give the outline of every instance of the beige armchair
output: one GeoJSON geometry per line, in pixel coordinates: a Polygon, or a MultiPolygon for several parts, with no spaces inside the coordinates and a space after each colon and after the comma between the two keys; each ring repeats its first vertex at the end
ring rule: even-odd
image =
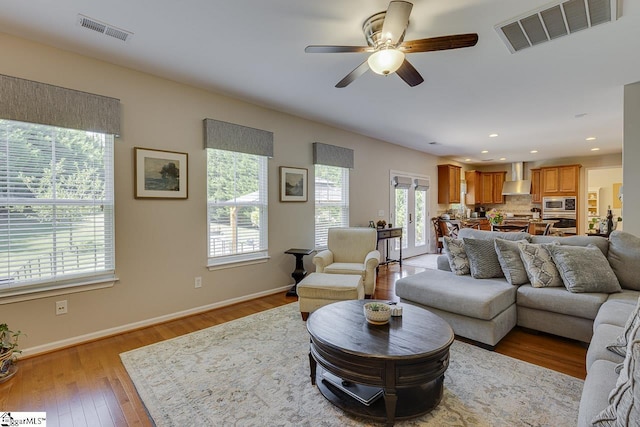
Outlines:
{"type": "Polygon", "coordinates": [[[313,262],[318,273],[337,274],[360,274],[363,278],[365,298],[371,298],[375,292],[376,282],[376,270],[380,261],[380,254],[377,248],[377,232],[374,228],[356,227],[352,228],[332,228],[328,230],[328,248],[314,255],[313,262]]]}

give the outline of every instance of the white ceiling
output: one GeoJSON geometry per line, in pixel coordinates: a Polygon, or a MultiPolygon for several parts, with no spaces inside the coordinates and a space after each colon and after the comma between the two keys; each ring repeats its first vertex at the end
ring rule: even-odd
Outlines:
{"type": "Polygon", "coordinates": [[[336,83],[367,58],[365,53],[304,54],[306,44],[366,45],[360,26],[367,17],[388,7],[388,0],[184,0],[3,0],[0,15],[0,31],[218,92],[436,155],[480,161],[505,157],[508,162],[622,152],[623,85],[640,81],[640,0],[622,0],[622,18],[511,55],[493,26],[549,3],[545,0],[415,0],[405,40],[463,33],[478,33],[480,39],[474,48],[412,54],[407,57],[426,81],[412,89],[395,75],[384,77],[368,72],[345,89],[333,88],[336,83]],[[127,43],[77,26],[78,13],[134,33],[127,43]],[[498,132],[497,139],[487,136],[498,132]],[[584,141],[592,135],[596,141],[584,141]]]}

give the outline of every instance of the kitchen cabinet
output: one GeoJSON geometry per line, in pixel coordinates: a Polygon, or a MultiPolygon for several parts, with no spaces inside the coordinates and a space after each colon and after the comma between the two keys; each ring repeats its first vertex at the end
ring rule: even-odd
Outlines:
{"type": "Polygon", "coordinates": [[[475,171],[466,171],[465,174],[466,189],[465,200],[465,204],[469,206],[481,203],[481,172],[473,170],[475,171]]]}
{"type": "Polygon", "coordinates": [[[465,201],[467,205],[478,204],[504,204],[504,198],[502,195],[502,189],[506,175],[506,171],[492,172],[466,171],[465,174],[465,179],[467,187],[467,192],[465,196],[465,201]]]}
{"type": "Polygon", "coordinates": [[[579,184],[579,170],[582,165],[567,165],[541,168],[541,178],[542,196],[569,195],[577,195],[579,184]]]}
{"type": "Polygon", "coordinates": [[[541,169],[531,169],[531,187],[532,203],[542,203],[541,180],[541,169]]]}
{"type": "Polygon", "coordinates": [[[459,166],[448,164],[443,165],[438,165],[438,204],[445,204],[460,203],[460,187],[461,167],[459,166]]]}

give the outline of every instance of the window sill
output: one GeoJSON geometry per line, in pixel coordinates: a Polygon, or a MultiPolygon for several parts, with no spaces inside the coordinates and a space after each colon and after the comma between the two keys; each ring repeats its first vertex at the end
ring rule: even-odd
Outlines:
{"type": "Polygon", "coordinates": [[[0,305],[45,298],[49,297],[69,294],[107,288],[113,287],[115,283],[120,279],[114,276],[109,278],[104,277],[99,279],[89,280],[82,282],[69,283],[64,285],[58,284],[51,284],[29,289],[29,288],[10,290],[4,292],[0,292],[0,305]]]}
{"type": "Polygon", "coordinates": [[[209,263],[207,266],[208,270],[212,271],[233,268],[245,266],[250,265],[266,263],[271,257],[267,255],[257,257],[239,260],[232,260],[213,262],[209,261],[209,263]]]}

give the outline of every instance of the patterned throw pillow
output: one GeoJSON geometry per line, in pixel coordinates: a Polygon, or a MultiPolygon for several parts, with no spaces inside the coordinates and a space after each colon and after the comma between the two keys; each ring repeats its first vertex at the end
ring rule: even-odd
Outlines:
{"type": "Polygon", "coordinates": [[[559,272],[565,286],[569,291],[574,293],[589,292],[612,293],[619,292],[622,290],[616,276],[602,252],[594,244],[589,244],[586,247],[578,246],[555,245],[547,248],[559,272]]]}
{"type": "Polygon", "coordinates": [[[636,338],[631,334],[640,324],[640,297],[638,303],[628,319],[627,320],[622,334],[618,336],[615,342],[607,346],[606,348],[614,353],[624,357],[626,356],[626,350],[628,343],[636,338]]]}
{"type": "Polygon", "coordinates": [[[529,279],[524,265],[520,256],[520,252],[518,246],[518,242],[527,243],[527,240],[512,241],[496,238],[494,243],[499,262],[507,282],[513,285],[520,285],[529,283],[529,279]]]}
{"type": "Polygon", "coordinates": [[[553,244],[534,244],[519,242],[518,247],[520,251],[520,255],[526,270],[530,282],[532,286],[537,288],[542,287],[559,287],[563,286],[563,282],[552,258],[546,247],[553,244]]]}
{"type": "Polygon", "coordinates": [[[451,270],[457,275],[466,275],[470,274],[470,267],[463,240],[453,239],[446,236],[443,239],[443,247],[448,258],[451,270]]]}
{"type": "Polygon", "coordinates": [[[502,269],[496,253],[493,240],[483,240],[479,239],[463,238],[466,254],[469,260],[471,274],[473,278],[479,279],[483,279],[499,277],[504,277],[502,269]]]}
{"type": "Polygon", "coordinates": [[[627,354],[614,389],[609,396],[609,405],[591,421],[593,426],[605,426],[609,427],[618,426],[640,426],[640,406],[634,397],[640,393],[640,340],[629,341],[627,349],[627,354]]]}

